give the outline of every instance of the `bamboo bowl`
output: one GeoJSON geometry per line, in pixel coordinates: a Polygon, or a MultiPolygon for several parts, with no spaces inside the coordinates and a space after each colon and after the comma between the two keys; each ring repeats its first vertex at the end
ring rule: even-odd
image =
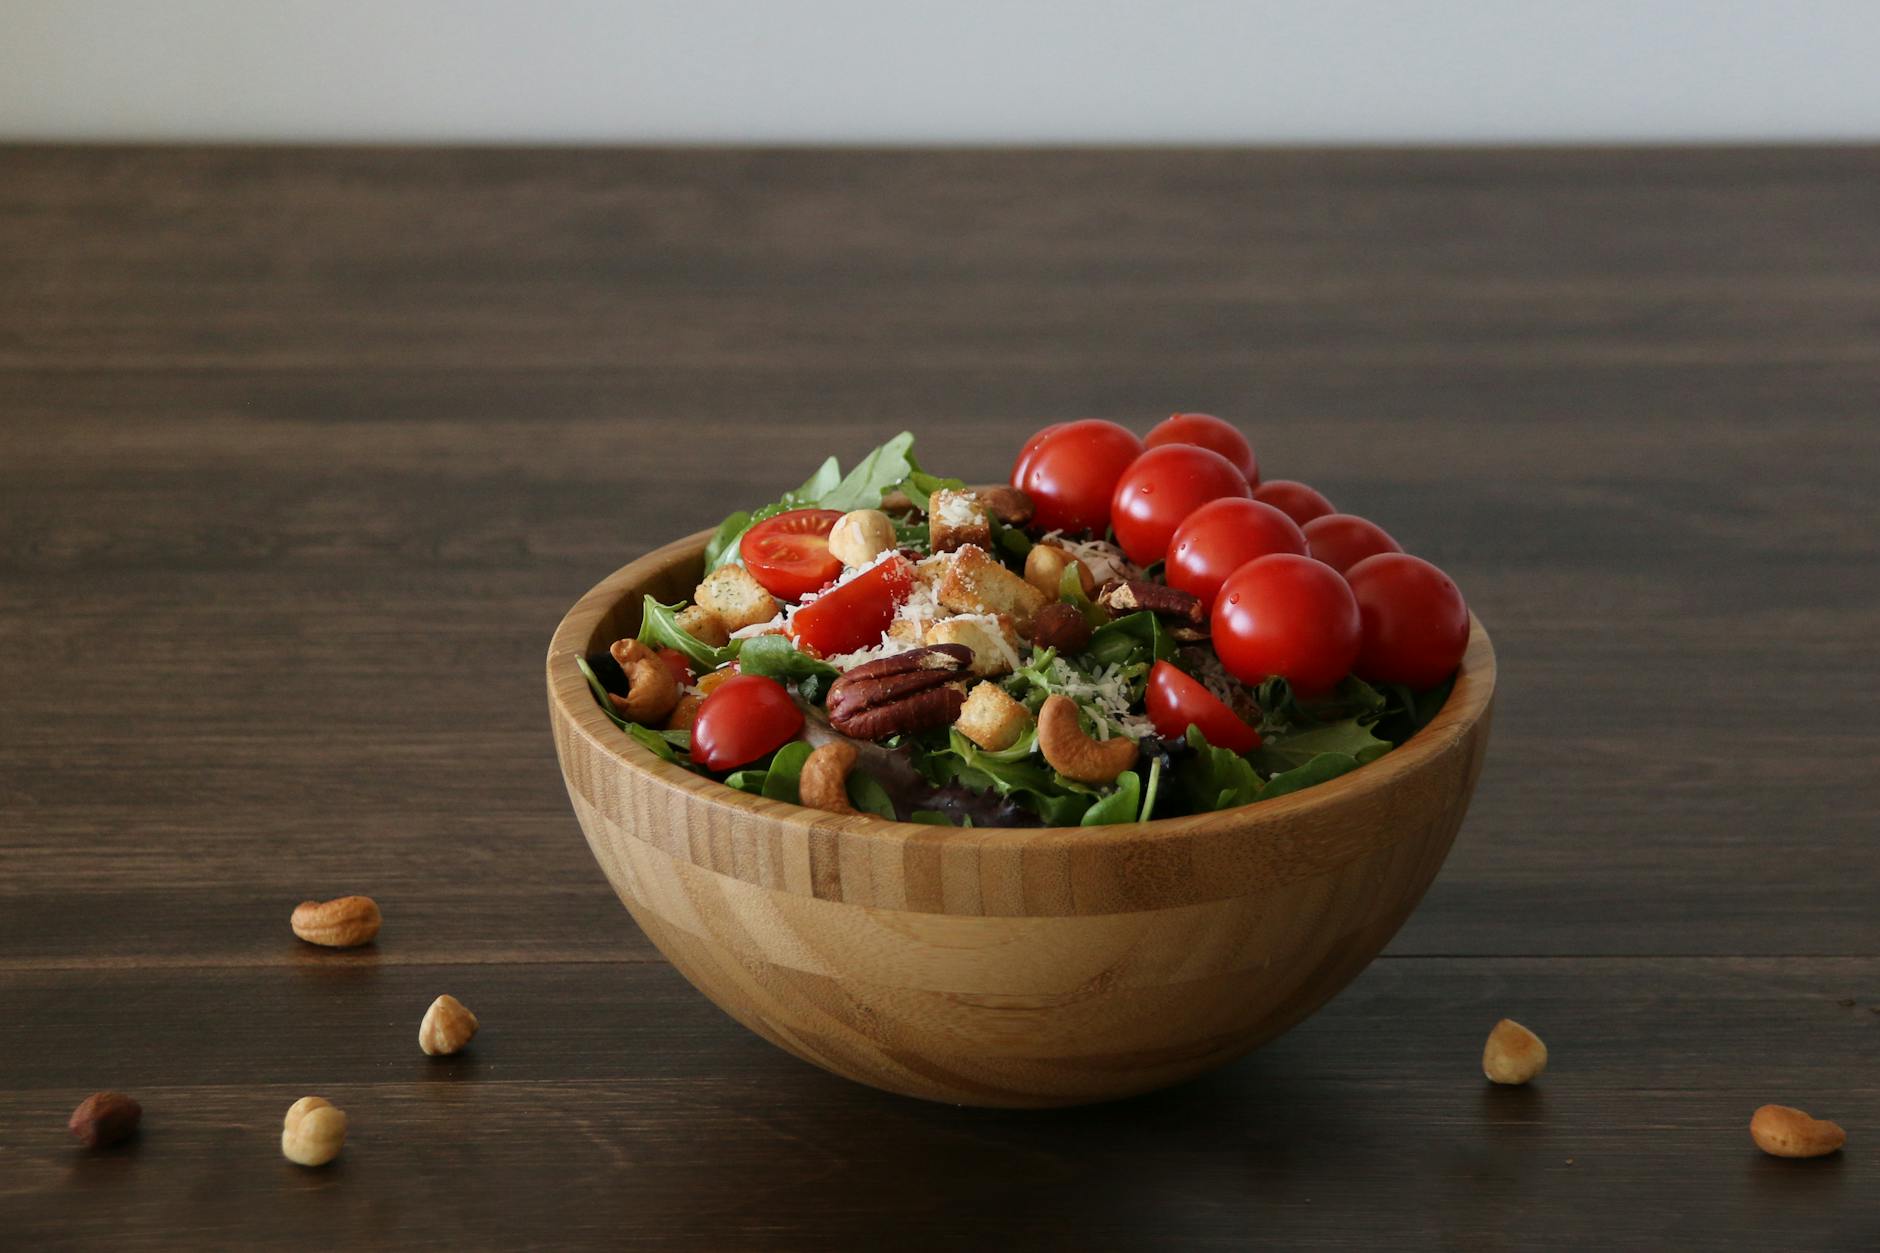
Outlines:
{"type": "Polygon", "coordinates": [[[1447,705],[1412,741],[1353,773],[1298,793],[1231,811],[1104,828],[954,829],[833,815],[744,794],[660,760],[614,726],[596,705],[574,662],[637,630],[642,593],[669,602],[689,595],[700,574],[704,532],[628,564],[583,596],[557,628],[547,659],[549,705],[557,753],[573,807],[595,857],[636,922],[680,972],[732,1018],[801,1059],[879,1089],[950,1103],[1014,1107],[1064,1106],[1118,1098],[1171,1085],[1219,1066],[1299,1023],[1352,980],[1396,933],[1437,873],[1465,814],[1487,744],[1496,664],[1487,632],[1475,621],[1461,672],[1447,705]]]}

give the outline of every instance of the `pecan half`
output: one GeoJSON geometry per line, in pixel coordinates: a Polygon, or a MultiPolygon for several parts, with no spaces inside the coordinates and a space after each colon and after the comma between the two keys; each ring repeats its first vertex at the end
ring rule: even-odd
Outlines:
{"type": "Polygon", "coordinates": [[[962,645],[944,644],[914,649],[862,665],[843,673],[830,687],[826,703],[831,727],[856,739],[873,739],[950,724],[966,698],[959,685],[972,658],[972,650],[962,645]]]}
{"type": "Polygon", "coordinates": [[[1031,521],[1034,513],[1034,505],[1030,496],[1021,489],[1006,485],[976,487],[972,489],[973,494],[990,514],[1006,525],[1022,527],[1031,521]]]}
{"type": "Polygon", "coordinates": [[[1089,644],[1093,632],[1080,609],[1064,601],[1047,605],[1034,619],[1032,640],[1035,646],[1053,648],[1063,655],[1074,655],[1082,652],[1089,644]]]}
{"type": "Polygon", "coordinates": [[[1191,593],[1149,580],[1126,580],[1107,583],[1097,601],[1114,614],[1146,610],[1162,617],[1174,619],[1199,627],[1205,618],[1200,599],[1191,593]]]}

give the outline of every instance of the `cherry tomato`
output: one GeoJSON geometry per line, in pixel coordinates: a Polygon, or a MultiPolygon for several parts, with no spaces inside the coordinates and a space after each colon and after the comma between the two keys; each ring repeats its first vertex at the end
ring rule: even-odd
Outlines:
{"type": "Polygon", "coordinates": [[[1469,613],[1458,587],[1443,571],[1427,561],[1403,553],[1384,553],[1357,562],[1345,575],[1357,604],[1362,624],[1362,642],[1355,669],[1362,678],[1402,684],[1419,691],[1438,685],[1456,670],[1465,652],[1470,631],[1469,613]]]}
{"type": "Polygon", "coordinates": [[[842,512],[822,509],[790,510],[754,524],[745,534],[739,544],[740,555],[752,575],[770,593],[793,601],[826,585],[842,573],[842,562],[830,552],[827,538],[842,512]]]}
{"type": "Polygon", "coordinates": [[[1209,744],[1242,754],[1258,746],[1262,740],[1258,733],[1201,683],[1166,661],[1158,661],[1150,672],[1145,693],[1147,713],[1158,734],[1166,738],[1182,738],[1191,724],[1197,727],[1209,744]]]}
{"type": "Polygon", "coordinates": [[[1164,558],[1177,528],[1203,504],[1225,497],[1246,498],[1251,490],[1241,472],[1217,452],[1187,444],[1168,444],[1147,450],[1130,465],[1116,485],[1109,518],[1118,543],[1133,562],[1143,566],[1164,558]]]}
{"type": "Polygon", "coordinates": [[[1285,677],[1299,696],[1314,697],[1327,692],[1351,671],[1360,646],[1361,626],[1357,601],[1342,577],[1323,563],[1295,554],[1276,554],[1254,560],[1236,570],[1223,584],[1211,617],[1214,647],[1228,672],[1244,683],[1255,684],[1276,675],[1285,677]]]}
{"type": "Polygon", "coordinates": [[[1141,440],[1124,428],[1108,421],[1089,419],[1066,423],[1039,433],[1028,461],[1022,452],[1012,484],[1029,494],[1036,506],[1032,527],[1039,531],[1090,532],[1100,537],[1110,524],[1111,495],[1120,476],[1142,452],[1141,440]]]}
{"type": "Polygon", "coordinates": [[[688,659],[685,654],[674,648],[663,647],[658,649],[656,654],[672,673],[676,681],[681,687],[690,686],[693,680],[693,676],[688,659]]]}
{"type": "Polygon", "coordinates": [[[1038,449],[1051,434],[1063,428],[1067,424],[1059,422],[1048,425],[1040,429],[1027,439],[1015,461],[1010,478],[1011,483],[1018,485],[1022,483],[1025,472],[1038,449]]]}
{"type": "Polygon", "coordinates": [[[1272,480],[1259,485],[1253,493],[1254,498],[1278,508],[1302,526],[1313,519],[1335,513],[1335,508],[1325,496],[1305,484],[1291,480],[1272,480]]]}
{"type": "Polygon", "coordinates": [[[802,727],[805,716],[782,684],[766,676],[740,674],[717,685],[701,704],[691,731],[691,754],[694,761],[713,771],[729,770],[756,760],[792,739],[802,727]]]}
{"type": "Polygon", "coordinates": [[[1312,519],[1304,525],[1303,532],[1307,541],[1309,555],[1343,573],[1360,561],[1376,554],[1402,552],[1401,546],[1384,530],[1368,520],[1354,515],[1334,513],[1312,519]]]}
{"type": "Polygon", "coordinates": [[[824,657],[855,651],[879,643],[900,605],[910,593],[914,579],[911,563],[897,555],[806,603],[795,612],[786,630],[799,647],[824,657]]]}
{"type": "Polygon", "coordinates": [[[1199,597],[1210,612],[1222,584],[1231,573],[1251,560],[1275,553],[1307,554],[1307,539],[1293,520],[1274,507],[1249,499],[1229,497],[1207,503],[1189,515],[1176,530],[1168,546],[1166,576],[1170,585],[1199,597]]]}
{"type": "Polygon", "coordinates": [[[1200,446],[1220,454],[1233,464],[1254,487],[1259,485],[1259,477],[1257,459],[1250,443],[1238,428],[1220,418],[1201,413],[1176,413],[1154,427],[1144,439],[1145,446],[1150,448],[1172,443],[1200,446]]]}

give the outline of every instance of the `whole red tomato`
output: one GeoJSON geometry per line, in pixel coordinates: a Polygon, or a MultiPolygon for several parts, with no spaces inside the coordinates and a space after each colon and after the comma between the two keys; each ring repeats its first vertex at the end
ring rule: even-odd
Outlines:
{"type": "Polygon", "coordinates": [[[1157,661],[1150,673],[1145,692],[1146,711],[1159,736],[1173,739],[1185,736],[1188,725],[1195,725],[1209,744],[1243,754],[1258,746],[1262,740],[1256,729],[1245,722],[1201,683],[1167,661],[1157,661]]]}
{"type": "Polygon", "coordinates": [[[783,685],[766,676],[740,674],[717,685],[701,704],[691,731],[691,755],[694,761],[713,771],[726,771],[753,761],[793,738],[804,724],[804,715],[783,685]]]}
{"type": "Polygon", "coordinates": [[[1110,521],[1118,543],[1133,562],[1144,566],[1165,557],[1175,530],[1199,507],[1220,498],[1249,496],[1251,491],[1244,476],[1225,458],[1212,450],[1184,444],[1168,444],[1147,450],[1130,465],[1117,482],[1110,506],[1110,521]]]}
{"type": "Polygon", "coordinates": [[[1458,587],[1443,571],[1425,560],[1401,552],[1375,555],[1353,565],[1345,576],[1358,607],[1362,624],[1362,642],[1355,669],[1362,678],[1402,684],[1419,691],[1437,686],[1457,669],[1465,652],[1470,630],[1469,612],[1458,587]]]}
{"type": "Polygon", "coordinates": [[[1222,584],[1231,573],[1249,561],[1275,553],[1307,554],[1307,538],[1290,518],[1273,507],[1251,499],[1229,497],[1207,503],[1189,515],[1174,532],[1167,554],[1166,579],[1170,585],[1200,597],[1204,608],[1210,611],[1222,584]]]}
{"type": "Polygon", "coordinates": [[[1368,520],[1354,515],[1335,513],[1311,519],[1303,528],[1309,555],[1343,573],[1358,562],[1381,553],[1402,552],[1401,546],[1384,530],[1368,520]]]}
{"type": "Polygon", "coordinates": [[[1048,425],[1040,429],[1027,439],[1014,463],[1010,478],[1011,484],[1018,485],[1022,483],[1024,474],[1037,450],[1051,434],[1063,428],[1067,424],[1061,422],[1048,425]]]}
{"type": "Polygon", "coordinates": [[[1029,457],[1022,452],[1014,474],[1013,485],[1028,493],[1035,505],[1033,527],[1040,531],[1090,532],[1100,537],[1110,524],[1111,494],[1119,478],[1142,451],[1142,443],[1133,433],[1111,422],[1086,418],[1045,429],[1028,441],[1029,457]]]}
{"type": "Polygon", "coordinates": [[[830,552],[828,537],[841,511],[821,509],[789,510],[754,524],[742,537],[739,547],[741,557],[754,578],[770,593],[793,601],[828,584],[842,572],[842,562],[830,552]]]}
{"type": "Polygon", "coordinates": [[[1335,513],[1335,508],[1325,496],[1303,483],[1291,480],[1272,480],[1261,484],[1254,492],[1254,498],[1278,508],[1302,526],[1315,518],[1335,513]]]}
{"type": "Polygon", "coordinates": [[[912,564],[898,554],[801,606],[791,618],[786,631],[800,648],[822,657],[851,652],[878,644],[900,605],[910,594],[914,579],[912,564]]]}
{"type": "Polygon", "coordinates": [[[1254,487],[1259,484],[1258,462],[1250,443],[1237,427],[1219,418],[1205,413],[1176,413],[1154,427],[1144,439],[1145,447],[1155,447],[1171,443],[1200,446],[1219,453],[1233,464],[1254,487]]]}
{"type": "Polygon", "coordinates": [[[1342,577],[1325,564],[1300,555],[1277,554],[1257,559],[1239,568],[1225,581],[1216,600],[1211,618],[1214,647],[1228,672],[1244,683],[1257,684],[1272,676],[1284,676],[1300,697],[1324,695],[1351,671],[1362,639],[1358,602],[1342,577]]]}

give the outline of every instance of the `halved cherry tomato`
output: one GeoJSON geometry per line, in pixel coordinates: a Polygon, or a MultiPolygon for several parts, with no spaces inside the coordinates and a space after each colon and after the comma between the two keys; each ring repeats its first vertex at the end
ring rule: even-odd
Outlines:
{"type": "Polygon", "coordinates": [[[1225,579],[1246,562],[1274,553],[1307,554],[1307,540],[1296,523],[1278,509],[1255,500],[1232,497],[1211,502],[1194,511],[1174,532],[1167,555],[1166,578],[1170,585],[1199,597],[1209,612],[1225,579]]]}
{"type": "Polygon", "coordinates": [[[1365,558],[1382,553],[1401,552],[1401,546],[1384,530],[1368,520],[1354,515],[1334,513],[1312,519],[1302,527],[1310,556],[1343,573],[1365,558]]]}
{"type": "Polygon", "coordinates": [[[693,680],[693,676],[688,659],[685,654],[674,648],[663,647],[657,650],[657,655],[673,674],[675,680],[681,687],[690,686],[693,680]]]}
{"type": "Polygon", "coordinates": [[[1211,745],[1238,753],[1250,751],[1262,742],[1257,730],[1243,720],[1201,683],[1167,661],[1158,661],[1149,674],[1145,695],[1147,713],[1158,734],[1165,738],[1182,738],[1192,723],[1211,745]]]}
{"type": "Polygon", "coordinates": [[[1301,526],[1316,518],[1334,513],[1335,509],[1331,502],[1319,492],[1303,483],[1292,480],[1272,480],[1259,485],[1253,492],[1253,498],[1280,509],[1301,526]]]}
{"type": "Polygon", "coordinates": [[[1226,670],[1242,683],[1257,684],[1274,675],[1286,677],[1297,695],[1310,698],[1327,692],[1351,671],[1358,656],[1361,634],[1358,603],[1344,578],[1323,563],[1294,554],[1276,554],[1257,559],[1239,568],[1223,583],[1211,616],[1213,643],[1226,670]]]}
{"type": "Polygon", "coordinates": [[[1363,678],[1402,684],[1419,691],[1436,686],[1456,670],[1466,650],[1470,628],[1469,613],[1458,587],[1434,564],[1404,553],[1383,553],[1358,562],[1345,574],[1362,618],[1362,645],[1356,661],[1356,672],[1363,678]]]}
{"type": "Polygon", "coordinates": [[[1117,483],[1110,510],[1110,521],[1118,543],[1133,562],[1144,566],[1164,558],[1176,529],[1202,505],[1222,497],[1247,497],[1252,493],[1244,476],[1231,462],[1214,451],[1189,444],[1166,444],[1146,451],[1127,468],[1117,483]]]}
{"type": "Polygon", "coordinates": [[[717,685],[701,704],[691,731],[691,755],[694,761],[713,771],[729,770],[755,760],[792,739],[802,727],[805,716],[785,688],[775,680],[765,676],[740,674],[717,685]]]}
{"type": "Polygon", "coordinates": [[[905,601],[914,583],[912,563],[897,555],[806,603],[794,613],[786,630],[799,647],[824,658],[879,644],[901,603],[905,601]]]}
{"type": "Polygon", "coordinates": [[[1259,483],[1258,463],[1250,443],[1237,427],[1215,416],[1202,413],[1176,413],[1154,427],[1144,439],[1145,446],[1151,448],[1170,443],[1195,445],[1217,452],[1235,465],[1247,479],[1250,485],[1257,487],[1259,483]]]}
{"type": "Polygon", "coordinates": [[[1045,429],[1028,441],[1029,456],[1021,451],[1012,484],[1029,494],[1035,505],[1033,528],[1038,531],[1091,532],[1100,538],[1110,523],[1111,496],[1118,479],[1142,451],[1142,443],[1131,431],[1109,421],[1085,419],[1045,429]]]}
{"type": "Polygon", "coordinates": [[[842,512],[822,509],[798,509],[779,514],[752,525],[740,541],[739,552],[748,570],[769,593],[793,601],[828,584],[842,573],[843,563],[830,552],[827,538],[842,512]]]}

